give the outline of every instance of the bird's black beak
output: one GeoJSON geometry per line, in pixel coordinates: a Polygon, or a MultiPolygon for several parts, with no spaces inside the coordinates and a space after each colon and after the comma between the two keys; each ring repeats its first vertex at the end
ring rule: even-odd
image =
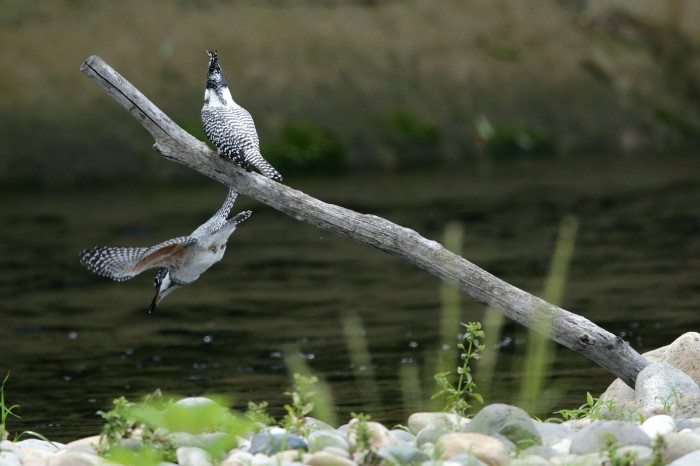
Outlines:
{"type": "Polygon", "coordinates": [[[161,300],[161,294],[159,289],[157,289],[154,297],[150,304],[148,312],[151,313],[157,306],[161,300]]]}

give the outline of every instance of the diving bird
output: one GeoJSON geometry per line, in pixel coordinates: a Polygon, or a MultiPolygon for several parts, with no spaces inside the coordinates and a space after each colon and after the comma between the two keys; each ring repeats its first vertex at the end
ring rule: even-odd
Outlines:
{"type": "Polygon", "coordinates": [[[260,171],[263,175],[277,181],[282,181],[282,176],[260,155],[259,140],[255,125],[250,113],[234,101],[221,68],[218,61],[218,55],[216,51],[212,52],[207,51],[209,62],[204,100],[201,114],[204,132],[208,138],[217,148],[219,154],[227,157],[246,170],[251,171],[253,167],[260,171]]]}
{"type": "Polygon", "coordinates": [[[237,193],[230,190],[221,208],[208,220],[189,235],[171,239],[151,247],[120,248],[116,247],[96,247],[91,250],[85,250],[80,253],[80,261],[89,271],[116,281],[125,281],[151,268],[160,267],[155,279],[155,295],[148,310],[152,312],[162,299],[176,289],[194,282],[204,272],[223,257],[228,239],[240,223],[250,217],[252,211],[244,211],[228,219],[229,213],[237,197],[237,193]]]}

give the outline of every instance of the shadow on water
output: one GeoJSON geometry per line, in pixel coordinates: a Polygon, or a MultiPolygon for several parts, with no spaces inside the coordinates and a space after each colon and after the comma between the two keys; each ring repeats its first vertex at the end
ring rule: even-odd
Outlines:
{"type": "MultiPolygon", "coordinates": [[[[426,365],[434,355],[439,336],[439,282],[428,274],[383,253],[299,223],[249,199],[240,198],[234,210],[254,209],[254,216],[232,236],[226,256],[195,284],[169,295],[152,315],[147,313],[155,270],[119,284],[91,275],[78,264],[77,252],[93,245],[148,245],[190,232],[220,206],[226,189],[212,182],[196,186],[134,186],[86,191],[2,193],[0,310],[0,372],[13,371],[5,391],[9,403],[21,405],[20,418],[7,420],[12,433],[30,428],[59,441],[97,433],[102,423],[95,411],[111,407],[111,400],[121,394],[133,399],[156,388],[186,396],[209,392],[233,394],[242,409],[248,401],[269,400],[273,414],[280,415],[290,383],[280,352],[294,342],[314,369],[330,381],[341,419],[362,409],[342,332],[342,315],[355,311],[363,320],[384,407],[372,417],[390,424],[405,421],[397,375],[401,364],[420,364],[422,378],[429,388],[433,378],[426,365]]],[[[291,180],[289,184],[324,200],[384,217],[438,240],[449,220],[465,224],[463,252],[469,260],[519,287],[537,294],[541,290],[560,219],[570,213],[580,218],[579,235],[563,306],[626,338],[641,352],[668,343],[685,331],[697,330],[700,319],[700,160],[696,157],[542,161],[478,171],[464,169],[421,173],[354,175],[342,178],[291,180]]],[[[565,397],[550,400],[554,408],[580,405],[587,390],[597,395],[613,378],[590,360],[559,347],[552,376],[566,389],[565,397]]],[[[510,402],[517,396],[521,373],[517,362],[524,351],[524,330],[510,323],[504,331],[490,400],[510,402]]],[[[481,320],[483,307],[465,299],[461,321],[481,320]]]]}

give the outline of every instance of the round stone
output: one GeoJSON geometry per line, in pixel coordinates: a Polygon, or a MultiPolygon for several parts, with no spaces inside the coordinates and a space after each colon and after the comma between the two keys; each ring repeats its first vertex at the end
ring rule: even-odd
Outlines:
{"type": "Polygon", "coordinates": [[[471,453],[481,461],[489,465],[498,465],[506,463],[509,459],[509,454],[507,449],[501,441],[480,433],[472,433],[456,432],[444,435],[437,441],[436,448],[440,459],[444,460],[448,460],[460,454],[467,453],[471,453]]]}

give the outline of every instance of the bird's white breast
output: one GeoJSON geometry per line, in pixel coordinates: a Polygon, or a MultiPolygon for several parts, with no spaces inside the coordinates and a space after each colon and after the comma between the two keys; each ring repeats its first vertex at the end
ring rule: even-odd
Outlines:
{"type": "Polygon", "coordinates": [[[216,90],[207,88],[205,91],[204,101],[209,103],[205,105],[214,106],[235,106],[237,105],[234,101],[230,92],[229,88],[227,86],[222,88],[221,95],[217,94],[216,90]]]}

